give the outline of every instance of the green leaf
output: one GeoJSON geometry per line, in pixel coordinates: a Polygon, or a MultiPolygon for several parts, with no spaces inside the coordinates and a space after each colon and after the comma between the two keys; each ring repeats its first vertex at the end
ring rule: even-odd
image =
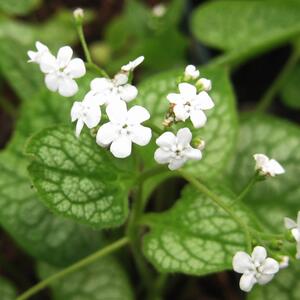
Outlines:
{"type": "Polygon", "coordinates": [[[0,11],[12,15],[24,15],[28,13],[34,9],[38,7],[38,6],[41,2],[41,0],[8,0],[10,1],[1,0],[0,3],[0,11]]]}
{"type": "Polygon", "coordinates": [[[289,75],[287,79],[286,79],[281,91],[281,96],[284,103],[285,104],[289,107],[295,109],[300,109],[300,100],[299,96],[300,92],[299,82],[300,72],[300,66],[299,63],[289,75]]]}
{"type": "Polygon", "coordinates": [[[9,282],[5,279],[1,277],[0,278],[0,290],[1,300],[12,300],[16,299],[16,293],[15,289],[11,284],[10,282],[9,282]]]}
{"type": "Polygon", "coordinates": [[[271,282],[264,286],[255,286],[247,298],[247,300],[262,300],[260,299],[269,300],[298,300],[300,297],[300,286],[299,279],[300,271],[299,266],[290,266],[286,269],[282,270],[277,274],[276,274],[274,278],[271,282]]]}
{"type": "Polygon", "coordinates": [[[114,158],[109,151],[100,147],[96,144],[95,139],[88,134],[82,134],[79,139],[75,137],[74,130],[66,127],[54,127],[42,131],[37,134],[30,140],[26,150],[28,154],[32,154],[34,159],[29,168],[29,172],[33,182],[41,198],[48,207],[56,213],[97,228],[103,228],[119,226],[125,222],[128,212],[128,196],[129,190],[128,186],[129,180],[125,178],[130,178],[133,174],[131,168],[122,168],[123,162],[114,158]]]}
{"type": "MultiPolygon", "coordinates": [[[[68,276],[59,281],[53,283],[51,287],[53,294],[53,300],[112,300],[127,300],[134,299],[133,294],[127,275],[119,263],[112,257],[105,257],[104,259],[83,268],[79,271],[68,276]]],[[[44,279],[60,270],[56,268],[45,264],[40,264],[38,270],[42,279],[44,279]]]]}
{"type": "Polygon", "coordinates": [[[299,184],[300,170],[300,154],[299,150],[300,146],[300,130],[298,126],[283,120],[277,118],[264,115],[254,115],[249,114],[242,121],[237,151],[233,160],[230,165],[228,173],[229,173],[233,189],[238,192],[243,188],[249,179],[253,176],[255,163],[253,158],[253,154],[258,153],[262,153],[277,160],[285,168],[286,173],[273,178],[267,178],[267,180],[257,183],[244,201],[248,205],[253,208],[261,221],[267,225],[274,231],[280,231],[284,230],[283,221],[283,217],[288,216],[295,219],[299,206],[300,188],[299,184]]]}
{"type": "MultiPolygon", "coordinates": [[[[237,251],[245,248],[245,243],[244,234],[241,230],[240,225],[235,222],[228,214],[218,207],[207,197],[190,186],[184,190],[180,199],[176,202],[175,206],[168,211],[160,214],[156,213],[151,214],[145,217],[145,224],[150,225],[150,232],[145,236],[143,249],[146,256],[151,263],[161,272],[179,272],[191,275],[202,275],[227,269],[231,269],[232,256],[237,251]]],[[[224,203],[230,204],[234,196],[225,190],[219,188],[214,190],[221,198],[224,203]]],[[[247,212],[242,206],[235,205],[235,212],[246,222],[248,221],[247,212]]]]}
{"type": "Polygon", "coordinates": [[[191,22],[191,29],[196,37],[201,41],[208,45],[224,50],[230,54],[233,61],[242,61],[268,50],[269,49],[287,42],[300,34],[300,7],[299,2],[295,1],[214,1],[200,6],[194,11],[191,22]]]}
{"type": "MultiPolygon", "coordinates": [[[[34,132],[54,123],[56,124],[67,121],[69,117],[71,102],[54,93],[53,94],[46,90],[22,104],[21,117],[18,121],[16,127],[16,131],[12,140],[6,149],[0,153],[0,223],[3,227],[17,242],[21,246],[31,255],[52,264],[63,266],[75,261],[92,252],[103,244],[101,233],[96,231],[91,231],[85,227],[51,214],[41,202],[31,185],[27,170],[28,162],[23,153],[23,149],[26,138],[34,132]]],[[[84,83],[80,84],[84,90],[84,83]]]]}
{"type": "MultiPolygon", "coordinates": [[[[235,100],[230,82],[227,73],[222,69],[201,69],[201,74],[206,77],[212,80],[213,88],[210,94],[215,103],[215,107],[206,113],[208,117],[207,125],[203,128],[197,129],[193,129],[189,120],[182,124],[190,127],[193,133],[193,137],[200,136],[206,143],[206,147],[203,154],[203,159],[198,162],[191,162],[186,165],[186,169],[194,175],[209,178],[219,175],[224,166],[227,164],[234,147],[237,130],[237,118],[235,104],[235,100]]],[[[151,122],[161,127],[164,118],[169,107],[169,103],[166,98],[167,94],[171,92],[178,92],[176,80],[183,70],[179,71],[166,72],[152,77],[142,82],[139,86],[139,102],[151,112],[151,122]]],[[[141,155],[145,158],[145,162],[155,164],[153,156],[156,148],[155,141],[155,135],[151,143],[152,147],[149,146],[141,151],[141,155]]]]}
{"type": "Polygon", "coordinates": [[[16,93],[22,100],[26,101],[31,99],[40,89],[43,84],[42,74],[37,66],[33,64],[28,64],[27,61],[28,60],[26,48],[20,44],[12,40],[8,39],[2,39],[0,42],[0,72],[2,76],[4,76],[16,93]]]}

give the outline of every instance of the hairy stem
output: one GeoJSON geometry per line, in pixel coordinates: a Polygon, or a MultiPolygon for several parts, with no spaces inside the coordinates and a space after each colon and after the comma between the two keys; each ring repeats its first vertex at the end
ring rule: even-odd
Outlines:
{"type": "Polygon", "coordinates": [[[291,54],[281,71],[272,84],[262,97],[257,106],[256,109],[257,112],[262,112],[266,111],[271,104],[274,99],[274,98],[283,85],[285,83],[286,79],[294,67],[297,62],[299,58],[300,52],[297,48],[294,48],[294,49],[291,54]]]}
{"type": "Polygon", "coordinates": [[[215,204],[221,208],[236,221],[236,223],[240,225],[243,230],[245,234],[247,245],[248,252],[249,251],[251,251],[251,236],[248,227],[228,206],[215,194],[196,178],[192,175],[184,171],[179,171],[178,173],[202,193],[203,193],[211,199],[215,204]]]}
{"type": "Polygon", "coordinates": [[[128,237],[124,237],[96,252],[79,261],[57,273],[49,277],[35,285],[19,296],[16,300],[24,300],[29,298],[37,293],[55,281],[64,277],[84,267],[105,256],[121,248],[130,242],[129,241],[128,237]]]}

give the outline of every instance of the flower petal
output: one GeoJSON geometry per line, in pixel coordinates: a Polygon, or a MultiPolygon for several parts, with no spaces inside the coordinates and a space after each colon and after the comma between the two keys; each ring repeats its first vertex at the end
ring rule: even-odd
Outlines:
{"type": "Polygon", "coordinates": [[[275,176],[274,175],[286,173],[285,172],[284,168],[276,161],[277,160],[271,159],[268,164],[269,169],[271,174],[271,175],[275,176]]]}
{"type": "Polygon", "coordinates": [[[56,59],[50,52],[46,52],[42,57],[40,61],[40,70],[44,73],[50,73],[58,70],[58,67],[56,59]]]}
{"type": "Polygon", "coordinates": [[[127,116],[128,124],[139,124],[149,119],[150,117],[148,110],[141,106],[136,105],[129,109],[127,116]]]}
{"type": "Polygon", "coordinates": [[[78,137],[79,137],[81,132],[84,125],[84,123],[82,119],[78,119],[76,126],[75,134],[77,138],[78,137]]]}
{"type": "Polygon", "coordinates": [[[176,120],[179,120],[184,121],[190,116],[186,109],[184,105],[180,104],[179,104],[175,105],[175,106],[173,110],[176,117],[176,120]]]}
{"type": "Polygon", "coordinates": [[[185,147],[190,144],[190,143],[192,139],[192,134],[189,128],[182,128],[178,130],[177,135],[177,143],[185,147]]]}
{"type": "Polygon", "coordinates": [[[129,138],[125,136],[122,136],[117,139],[113,141],[110,147],[110,150],[115,157],[119,158],[123,158],[128,157],[131,153],[132,144],[130,139],[129,138]]]}
{"type": "Polygon", "coordinates": [[[249,273],[247,274],[243,274],[241,278],[240,279],[239,285],[241,290],[247,292],[251,291],[251,290],[253,286],[257,281],[255,278],[255,274],[253,273],[249,273]]]}
{"type": "Polygon", "coordinates": [[[78,90],[78,86],[76,82],[72,79],[68,77],[63,77],[65,78],[60,78],[58,82],[58,90],[59,94],[65,97],[70,97],[76,94],[78,90]]]}
{"type": "Polygon", "coordinates": [[[86,71],[85,65],[83,61],[79,58],[74,58],[76,59],[72,59],[65,69],[64,72],[64,73],[69,75],[72,78],[79,78],[85,75],[86,71]]]}
{"type": "Polygon", "coordinates": [[[179,90],[181,95],[184,100],[189,101],[195,98],[197,94],[197,91],[195,86],[191,84],[187,83],[180,83],[178,86],[179,90]]]}
{"type": "Polygon", "coordinates": [[[190,118],[195,128],[199,128],[204,126],[207,120],[207,118],[205,114],[202,110],[192,110],[190,113],[190,118]]]}
{"type": "Polygon", "coordinates": [[[233,267],[233,270],[238,273],[243,273],[250,270],[253,270],[254,267],[250,256],[245,252],[241,251],[239,251],[234,255],[232,263],[233,267]]]}
{"type": "Polygon", "coordinates": [[[79,118],[81,109],[82,108],[81,104],[82,103],[77,101],[75,102],[74,102],[72,107],[71,110],[71,118],[72,122],[73,122],[79,118]]]}
{"type": "Polygon", "coordinates": [[[162,164],[169,163],[172,158],[172,154],[174,154],[170,151],[166,151],[160,148],[159,148],[155,151],[154,156],[154,158],[157,163],[162,164]]]}
{"type": "Polygon", "coordinates": [[[297,223],[293,220],[287,217],[285,217],[284,220],[284,224],[287,230],[288,229],[292,229],[297,227],[297,223]]]}
{"type": "Polygon", "coordinates": [[[260,285],[264,285],[266,284],[272,280],[274,276],[274,274],[262,274],[258,279],[257,277],[257,281],[260,285]]]}
{"type": "Polygon", "coordinates": [[[98,131],[96,136],[96,140],[97,144],[103,147],[105,147],[112,143],[114,140],[118,138],[118,133],[117,129],[112,123],[108,122],[101,126],[98,131]]]}
{"type": "Polygon", "coordinates": [[[130,135],[132,142],[141,146],[145,146],[146,145],[150,142],[152,135],[151,129],[147,127],[145,127],[141,125],[135,125],[131,131],[131,135],[130,135]]]}
{"type": "Polygon", "coordinates": [[[170,170],[174,170],[178,169],[182,166],[183,166],[186,161],[186,158],[183,158],[179,159],[172,159],[168,166],[170,170]]]}
{"type": "Polygon", "coordinates": [[[202,152],[200,150],[192,148],[193,147],[191,147],[186,150],[185,151],[185,156],[190,159],[199,160],[202,158],[202,152]]]}
{"type": "Polygon", "coordinates": [[[252,259],[254,262],[255,263],[262,264],[266,258],[267,257],[267,253],[265,248],[261,246],[256,246],[253,250],[252,254],[251,255],[252,259]]]}
{"type": "Polygon", "coordinates": [[[37,50],[40,52],[45,51],[49,51],[48,47],[42,43],[38,41],[36,41],[35,45],[37,50]]]}
{"type": "Polygon", "coordinates": [[[123,101],[129,102],[136,98],[138,94],[138,91],[136,87],[130,84],[126,84],[124,85],[119,87],[119,91],[120,97],[123,101]]]}
{"type": "Polygon", "coordinates": [[[57,55],[57,62],[59,66],[59,68],[66,68],[69,63],[72,57],[73,53],[73,52],[72,48],[68,46],[64,46],[59,49],[57,55]]]}
{"type": "Polygon", "coordinates": [[[91,81],[90,86],[91,90],[98,92],[101,92],[105,90],[110,89],[113,87],[111,80],[103,77],[104,78],[96,78],[91,81]]]}
{"type": "Polygon", "coordinates": [[[55,73],[53,74],[47,74],[45,77],[45,83],[48,89],[54,92],[57,91],[59,83],[59,80],[56,74],[55,73]]]}
{"type": "Polygon", "coordinates": [[[101,119],[101,111],[99,106],[92,105],[91,110],[83,119],[84,123],[86,124],[88,128],[92,128],[97,126],[99,123],[101,119]]]}
{"type": "Polygon", "coordinates": [[[268,163],[269,159],[266,155],[262,154],[254,154],[253,156],[256,162],[256,167],[254,168],[259,169],[260,169],[268,163]]]}
{"type": "Polygon", "coordinates": [[[214,103],[211,98],[208,94],[207,92],[203,91],[197,95],[197,99],[199,100],[199,108],[203,110],[208,110],[214,107],[214,103]]]}
{"type": "Polygon", "coordinates": [[[176,136],[171,132],[166,132],[164,133],[156,139],[156,144],[161,147],[164,148],[170,148],[174,145],[176,144],[176,136]]]}
{"type": "Polygon", "coordinates": [[[185,100],[184,102],[180,94],[173,93],[169,93],[167,96],[167,100],[171,103],[176,104],[184,104],[185,102],[185,100]]]}
{"type": "Polygon", "coordinates": [[[259,269],[261,273],[266,274],[274,274],[278,272],[279,270],[279,263],[275,260],[272,258],[266,258],[262,264],[259,269]]]}
{"type": "Polygon", "coordinates": [[[297,228],[293,228],[291,231],[291,232],[293,236],[297,242],[300,242],[300,230],[297,228]]]}
{"type": "Polygon", "coordinates": [[[125,124],[127,117],[127,107],[125,102],[123,101],[113,101],[107,106],[106,111],[110,121],[113,123],[121,125],[125,124]]]}

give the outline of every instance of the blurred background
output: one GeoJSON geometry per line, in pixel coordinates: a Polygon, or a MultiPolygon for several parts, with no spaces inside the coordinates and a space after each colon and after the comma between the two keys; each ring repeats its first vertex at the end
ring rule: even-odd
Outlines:
{"type": "MultiPolygon", "coordinates": [[[[26,51],[33,48],[36,40],[43,42],[55,51],[64,44],[72,45],[79,56],[83,56],[74,25],[72,12],[77,6],[85,9],[85,22],[84,31],[94,61],[112,75],[124,64],[140,55],[145,55],[145,61],[135,77],[137,83],[147,77],[158,72],[183,67],[189,63],[197,65],[206,64],[219,55],[221,51],[203,44],[192,33],[189,25],[192,12],[196,7],[211,1],[181,0],[166,1],[146,0],[142,1],[108,0],[91,1],[87,0],[53,0],[49,1],[35,0],[0,0],[0,147],[4,149],[12,135],[21,99],[18,90],[23,88],[21,76],[31,76],[27,74],[21,75],[24,63],[27,59],[26,51]]],[[[281,45],[235,67],[231,75],[240,110],[251,110],[280,71],[290,54],[291,50],[290,45],[281,45]]],[[[237,287],[237,278],[230,271],[201,278],[174,275],[171,280],[171,287],[167,293],[167,299],[243,299],[237,287]]],[[[34,261],[0,228],[0,276],[5,277],[15,284],[17,290],[23,291],[37,281],[34,269],[34,261]]],[[[284,97],[280,97],[274,101],[270,110],[278,115],[299,123],[299,103],[284,101],[284,97]]],[[[50,299],[47,290],[32,299],[50,299]]]]}

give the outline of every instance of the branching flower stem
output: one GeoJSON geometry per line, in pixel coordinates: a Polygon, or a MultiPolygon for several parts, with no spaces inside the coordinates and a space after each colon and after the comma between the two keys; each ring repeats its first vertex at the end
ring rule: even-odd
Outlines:
{"type": "Polygon", "coordinates": [[[247,225],[225,204],[223,202],[219,197],[215,194],[196,178],[192,175],[184,171],[178,171],[179,174],[190,183],[198,190],[202,193],[203,193],[211,199],[215,204],[221,208],[229,215],[240,225],[243,230],[245,234],[247,246],[248,251],[251,251],[252,247],[251,246],[251,237],[250,232],[247,225]]]}
{"type": "Polygon", "coordinates": [[[28,299],[55,281],[64,277],[92,263],[101,258],[110,254],[124,246],[129,243],[129,239],[126,237],[124,237],[111,244],[88,256],[57,273],[49,277],[35,285],[19,296],[16,300],[24,300],[28,299]]]}
{"type": "Polygon", "coordinates": [[[237,197],[235,201],[235,202],[239,202],[243,200],[246,196],[252,189],[256,182],[258,182],[260,180],[256,172],[254,175],[255,176],[252,176],[248,182],[237,197]]]}

